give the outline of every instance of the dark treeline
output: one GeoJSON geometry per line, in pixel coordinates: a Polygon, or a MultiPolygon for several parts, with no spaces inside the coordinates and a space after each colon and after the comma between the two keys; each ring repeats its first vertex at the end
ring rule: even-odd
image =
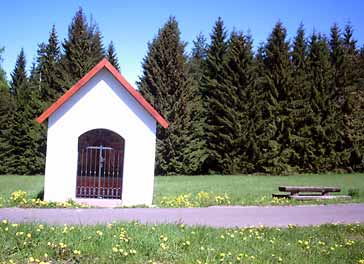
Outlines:
{"type": "MultiPolygon", "coordinates": [[[[213,174],[263,173],[280,174],[299,172],[347,171],[364,171],[364,48],[358,48],[350,23],[341,28],[336,23],[332,26],[329,37],[317,32],[307,35],[302,24],[293,39],[289,41],[284,24],[277,22],[267,40],[253,52],[253,36],[237,31],[227,32],[220,17],[216,22],[208,40],[201,34],[197,36],[190,54],[185,54],[186,43],[181,40],[177,20],[172,16],[148,45],[148,51],[142,63],[143,71],[138,83],[139,92],[171,123],[169,129],[157,128],[157,144],[156,173],[161,175],[170,174],[213,174]]],[[[27,75],[25,54],[21,50],[8,85],[4,73],[0,68],[0,174],[30,174],[43,173],[46,143],[46,126],[35,123],[35,118],[104,57],[119,69],[115,48],[112,42],[105,49],[102,39],[102,35],[95,22],[88,22],[81,8],[75,15],[69,27],[67,38],[60,42],[54,26],[47,41],[39,45],[36,59],[27,75]]]]}
{"type": "Polygon", "coordinates": [[[364,48],[359,50],[353,35],[353,27],[349,24],[342,29],[336,24],[332,26],[329,37],[317,32],[307,36],[302,24],[291,42],[287,37],[287,30],[280,21],[275,25],[266,42],[261,44],[254,53],[252,36],[238,31],[228,33],[220,17],[211,31],[209,42],[201,33],[193,43],[192,53],[187,56],[184,49],[186,44],[181,40],[177,21],[172,16],[159,31],[157,36],[149,45],[148,53],[143,62],[143,73],[140,79],[139,88],[142,93],[170,122],[170,126],[167,130],[157,127],[157,155],[156,174],[213,174],[263,173],[282,174],[297,172],[348,171],[362,171],[364,166],[364,48]]]}
{"type": "Polygon", "coordinates": [[[83,11],[79,9],[76,13],[68,29],[68,37],[62,41],[59,40],[55,27],[52,27],[47,41],[38,45],[37,56],[31,67],[30,74],[26,70],[26,58],[23,50],[21,50],[16,62],[15,68],[11,74],[11,79],[9,85],[6,81],[4,72],[0,70],[0,170],[0,174],[33,174],[44,173],[46,145],[46,126],[36,123],[35,118],[54,102],[68,89],[81,78],[96,64],[106,56],[112,64],[119,68],[114,47],[112,41],[105,51],[102,41],[102,35],[94,21],[88,22],[83,11]]]}

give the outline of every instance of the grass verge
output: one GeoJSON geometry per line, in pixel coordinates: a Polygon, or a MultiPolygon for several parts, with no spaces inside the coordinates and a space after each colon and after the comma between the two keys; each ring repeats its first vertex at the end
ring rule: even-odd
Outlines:
{"type": "MultiPolygon", "coordinates": [[[[158,206],[169,207],[206,206],[219,204],[242,205],[285,205],[308,204],[354,203],[359,202],[364,202],[364,173],[342,174],[331,174],[307,174],[287,176],[261,176],[257,175],[223,176],[216,175],[208,176],[163,176],[155,177],[154,203],[158,206]],[[341,195],[354,194],[353,200],[340,200],[308,201],[302,202],[272,199],[271,194],[277,193],[279,185],[329,186],[337,186],[341,188],[341,195]],[[200,196],[207,193],[209,197],[204,196],[200,196]]],[[[30,198],[36,197],[40,193],[43,188],[44,176],[19,176],[12,175],[8,176],[0,176],[0,204],[1,202],[1,196],[5,200],[9,198],[12,192],[19,190],[26,191],[30,198]]],[[[3,202],[3,206],[8,206],[7,204],[3,202]]]]}
{"type": "Polygon", "coordinates": [[[316,227],[307,227],[301,228],[292,226],[286,229],[268,228],[227,229],[216,229],[204,227],[187,227],[183,225],[166,225],[150,226],[137,223],[121,224],[112,224],[101,226],[53,226],[33,224],[11,224],[5,220],[0,225],[0,259],[0,263],[137,263],[281,263],[364,263],[364,225],[327,225],[316,227]]]}

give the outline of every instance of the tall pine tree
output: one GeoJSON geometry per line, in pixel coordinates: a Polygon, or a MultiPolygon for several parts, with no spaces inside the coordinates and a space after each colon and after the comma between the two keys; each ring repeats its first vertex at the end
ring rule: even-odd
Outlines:
{"type": "Polygon", "coordinates": [[[38,82],[40,92],[39,96],[45,107],[49,106],[52,103],[65,92],[64,88],[59,85],[59,79],[61,78],[60,71],[60,64],[59,66],[61,55],[60,48],[58,38],[56,31],[55,26],[53,26],[48,39],[48,43],[42,43],[39,45],[38,52],[37,65],[33,75],[38,74],[38,80],[34,80],[34,82],[38,82]]]}
{"type": "Polygon", "coordinates": [[[315,142],[311,139],[309,131],[310,131],[312,123],[312,110],[310,105],[311,85],[307,72],[309,71],[308,62],[308,48],[305,36],[305,31],[302,23],[298,29],[293,42],[293,48],[291,56],[293,67],[293,91],[294,89],[292,106],[290,110],[291,116],[290,116],[294,121],[291,136],[291,145],[294,147],[296,154],[291,161],[292,165],[298,167],[298,170],[302,171],[309,170],[309,157],[311,154],[311,148],[315,148],[315,142]]]}
{"type": "Polygon", "coordinates": [[[342,134],[343,126],[340,108],[337,105],[335,95],[335,71],[330,62],[330,50],[327,40],[323,37],[314,33],[311,38],[310,42],[309,63],[310,70],[309,77],[311,80],[311,98],[310,102],[314,115],[312,119],[313,124],[310,133],[311,138],[315,141],[315,146],[311,149],[310,163],[312,171],[325,171],[334,169],[340,167],[342,158],[342,134]]]}
{"type": "Polygon", "coordinates": [[[223,135],[220,142],[225,145],[225,149],[222,160],[223,162],[223,173],[229,174],[242,173],[248,173],[253,171],[254,165],[253,155],[254,149],[254,140],[251,136],[253,126],[250,121],[250,110],[253,93],[251,93],[255,76],[255,69],[253,62],[252,42],[250,36],[245,36],[241,33],[233,32],[230,39],[224,73],[224,78],[222,86],[226,93],[222,94],[224,98],[225,109],[222,125],[229,131],[223,135]]]}
{"type": "Polygon", "coordinates": [[[261,151],[261,156],[257,164],[259,170],[271,173],[276,173],[289,172],[296,169],[291,167],[291,160],[296,154],[291,144],[292,130],[294,123],[290,110],[292,108],[293,90],[293,82],[292,78],[293,70],[290,58],[289,43],[286,39],[286,30],[281,22],[277,22],[264,47],[264,51],[262,59],[263,67],[259,84],[259,98],[258,106],[261,112],[260,114],[263,121],[259,123],[256,133],[259,138],[259,147],[261,151]]]}
{"type": "Polygon", "coordinates": [[[120,71],[120,67],[118,61],[118,60],[115,49],[113,42],[111,41],[107,49],[106,57],[111,64],[119,71],[120,71]]]}
{"type": "Polygon", "coordinates": [[[224,108],[230,106],[224,103],[226,103],[224,96],[231,91],[226,90],[226,87],[222,87],[224,77],[223,75],[225,67],[227,50],[228,50],[227,35],[224,25],[223,20],[219,17],[214,26],[211,36],[211,42],[208,48],[205,72],[201,81],[203,103],[206,110],[206,114],[204,126],[204,139],[207,144],[207,155],[204,166],[210,173],[222,173],[224,169],[223,158],[223,154],[225,150],[224,143],[220,141],[225,135],[229,133],[228,128],[224,128],[225,121],[224,119],[228,113],[224,111],[231,111],[224,108]]]}
{"type": "MultiPolygon", "coordinates": [[[[25,71],[23,73],[22,69],[25,69],[26,63],[24,52],[23,51],[19,54],[15,68],[12,74],[12,90],[16,91],[14,99],[15,103],[15,107],[14,112],[11,117],[11,122],[9,129],[8,137],[6,139],[10,146],[4,154],[5,158],[4,163],[8,174],[35,174],[43,172],[44,162],[44,158],[40,152],[39,144],[42,142],[41,135],[41,129],[40,125],[36,123],[35,118],[40,114],[40,106],[38,94],[38,86],[33,87],[27,77],[25,71]]],[[[33,76],[35,69],[33,66],[31,76],[33,76]]]]}
{"type": "Polygon", "coordinates": [[[185,168],[184,173],[189,174],[201,174],[206,173],[206,168],[204,168],[205,160],[207,157],[207,143],[204,138],[204,125],[206,114],[203,104],[201,82],[204,72],[207,54],[207,48],[206,39],[202,33],[200,33],[193,42],[192,54],[191,55],[188,62],[188,74],[191,81],[190,88],[190,97],[187,103],[187,113],[188,125],[186,129],[186,137],[188,141],[186,146],[184,149],[184,166],[185,168]]]}
{"type": "Polygon", "coordinates": [[[164,129],[158,126],[157,131],[157,151],[156,174],[176,173],[180,173],[184,171],[183,156],[183,149],[186,145],[185,128],[186,128],[185,119],[189,83],[187,74],[186,57],[184,52],[185,44],[181,40],[177,20],[171,16],[164,26],[160,29],[156,38],[149,44],[148,53],[143,62],[143,74],[140,78],[138,84],[140,91],[145,98],[169,121],[170,125],[168,129],[164,129]]]}
{"type": "Polygon", "coordinates": [[[16,65],[14,70],[11,74],[11,89],[10,91],[13,96],[15,96],[25,87],[27,83],[26,66],[26,61],[24,51],[22,48],[17,58],[16,65]]]}
{"type": "Polygon", "coordinates": [[[64,89],[68,89],[81,78],[104,57],[104,53],[101,34],[95,23],[88,24],[86,17],[81,7],[76,13],[68,30],[68,38],[64,40],[63,47],[64,53],[61,60],[61,76],[59,84],[64,89]]]}
{"type": "Polygon", "coordinates": [[[9,130],[11,124],[12,118],[14,111],[14,104],[12,96],[10,94],[5,72],[1,66],[2,60],[2,53],[4,52],[4,48],[0,48],[0,160],[2,161],[0,164],[0,174],[4,174],[7,173],[7,168],[4,161],[8,158],[6,154],[10,148],[9,135],[10,131],[9,130]]]}

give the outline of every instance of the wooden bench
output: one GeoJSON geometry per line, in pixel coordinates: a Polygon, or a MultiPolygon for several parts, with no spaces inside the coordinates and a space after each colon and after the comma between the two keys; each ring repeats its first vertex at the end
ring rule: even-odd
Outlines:
{"type": "Polygon", "coordinates": [[[285,193],[273,194],[272,197],[281,198],[286,198],[298,200],[310,200],[331,199],[351,199],[351,196],[343,195],[331,195],[331,193],[336,192],[341,192],[340,188],[336,187],[327,187],[307,186],[279,186],[279,191],[283,192],[287,192],[285,193]]]}

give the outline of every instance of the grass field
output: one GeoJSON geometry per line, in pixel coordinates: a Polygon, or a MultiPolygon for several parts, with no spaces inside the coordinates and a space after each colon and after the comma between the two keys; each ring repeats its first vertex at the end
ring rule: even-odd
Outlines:
{"type": "Polygon", "coordinates": [[[292,227],[288,229],[264,228],[238,229],[216,229],[201,227],[187,227],[180,225],[168,225],[148,226],[135,223],[98,226],[60,226],[56,227],[39,225],[15,225],[5,222],[0,224],[0,241],[8,241],[0,244],[0,263],[145,263],[153,263],[157,264],[168,263],[294,263],[364,263],[364,225],[331,225],[304,228],[292,227]]]}
{"type": "MultiPolygon", "coordinates": [[[[348,194],[349,189],[355,189],[358,193],[351,202],[364,202],[364,174],[302,174],[304,175],[282,176],[259,176],[255,175],[237,176],[176,176],[156,177],[155,182],[155,190],[154,203],[159,204],[164,197],[175,197],[182,194],[188,194],[190,193],[194,195],[202,191],[217,194],[222,194],[226,193],[229,197],[231,204],[247,205],[262,204],[269,204],[271,201],[271,194],[277,192],[280,185],[301,185],[324,186],[338,186],[342,189],[341,194],[348,194]]],[[[12,192],[19,189],[26,191],[32,196],[36,196],[43,188],[43,176],[0,176],[0,196],[5,197],[9,197],[12,192]]],[[[338,202],[336,201],[324,202],[327,203],[338,202]]]]}
{"type": "MultiPolygon", "coordinates": [[[[152,264],[177,263],[285,263],[349,263],[364,264],[364,225],[327,225],[316,227],[298,227],[292,226],[286,229],[269,228],[219,229],[203,227],[187,227],[183,225],[142,225],[138,223],[113,223],[109,225],[91,226],[53,226],[33,224],[10,224],[0,216],[0,241],[7,241],[0,243],[0,263],[26,263],[30,264],[45,263],[146,263],[152,264]]],[[[265,176],[204,176],[156,177],[155,190],[155,202],[162,200],[164,196],[171,197],[190,193],[194,194],[204,191],[217,194],[228,193],[232,204],[262,204],[270,199],[271,193],[276,192],[279,185],[334,185],[342,188],[342,193],[346,194],[350,188],[359,190],[359,195],[351,202],[364,202],[364,174],[329,174],[327,175],[265,176]]],[[[43,187],[43,176],[0,176],[0,196],[7,197],[14,191],[21,189],[35,197],[43,187]]]]}

